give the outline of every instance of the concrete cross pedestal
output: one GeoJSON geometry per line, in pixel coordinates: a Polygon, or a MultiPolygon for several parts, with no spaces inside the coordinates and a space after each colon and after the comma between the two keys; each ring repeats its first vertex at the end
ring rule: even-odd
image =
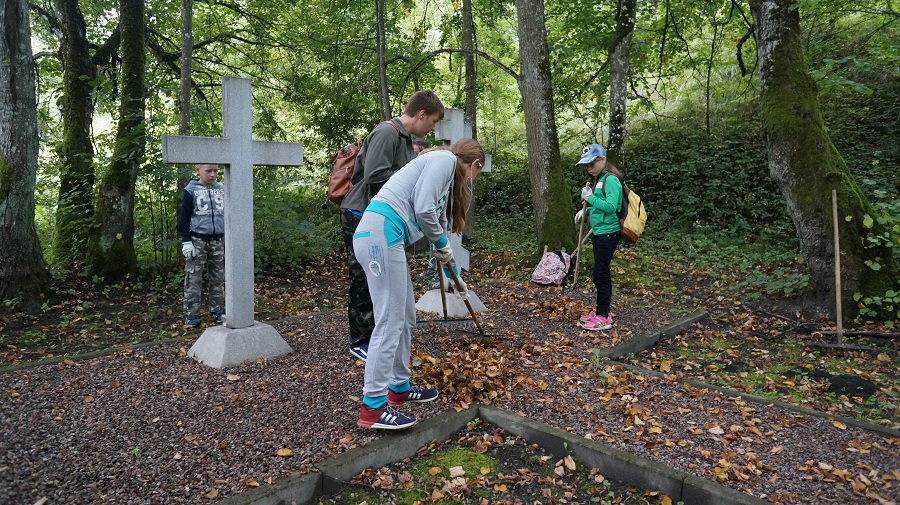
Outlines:
{"type": "Polygon", "coordinates": [[[259,358],[271,359],[288,353],[293,350],[273,327],[254,320],[254,240],[253,165],[286,166],[298,166],[303,164],[303,145],[298,143],[254,141],[252,137],[251,80],[227,76],[222,78],[223,124],[223,138],[162,135],[162,157],[164,163],[203,163],[224,165],[225,207],[225,325],[208,327],[187,354],[213,368],[224,368],[259,358]]]}
{"type": "MultiPolygon", "coordinates": [[[[445,110],[444,119],[435,124],[435,139],[444,141],[445,145],[452,146],[459,138],[472,138],[472,124],[464,121],[464,110],[451,108],[445,110]]],[[[451,234],[448,237],[455,260],[460,272],[469,270],[470,262],[470,252],[462,246],[462,237],[458,234],[451,234]]],[[[416,309],[426,312],[433,312],[443,316],[443,306],[439,289],[434,289],[426,292],[416,303],[416,309]]],[[[447,317],[460,318],[469,316],[468,310],[463,301],[456,296],[448,294],[447,299],[447,317]]],[[[487,308],[470,287],[469,292],[469,300],[475,312],[486,312],[487,308]]],[[[491,155],[485,152],[485,162],[481,172],[491,172],[491,155]]]]}

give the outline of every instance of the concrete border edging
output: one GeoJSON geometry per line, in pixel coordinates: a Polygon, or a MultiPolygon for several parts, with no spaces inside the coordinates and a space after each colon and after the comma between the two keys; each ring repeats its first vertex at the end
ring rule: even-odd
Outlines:
{"type": "Polygon", "coordinates": [[[302,505],[312,504],[319,498],[337,493],[356,475],[370,467],[378,468],[414,455],[420,447],[433,440],[442,440],[464,427],[478,416],[477,406],[460,412],[451,411],[434,417],[396,434],[388,433],[366,445],[343,453],[329,460],[323,461],[313,466],[315,471],[304,475],[294,474],[270,486],[264,486],[235,495],[219,502],[222,505],[283,505],[296,503],[302,505]]]}
{"type": "Polygon", "coordinates": [[[438,415],[394,436],[383,436],[366,445],[341,454],[334,458],[316,465],[323,478],[322,494],[328,495],[337,492],[353,477],[369,467],[378,468],[414,455],[420,447],[434,440],[443,440],[463,428],[478,416],[478,409],[473,407],[459,412],[453,411],[438,415]]]}
{"type": "Polygon", "coordinates": [[[700,310],[673,322],[668,326],[654,333],[647,334],[632,338],[618,345],[609,348],[599,349],[595,351],[598,357],[605,358],[613,360],[629,354],[635,354],[653,346],[660,338],[675,336],[694,324],[705,319],[708,315],[707,311],[700,310]]]}
{"type": "Polygon", "coordinates": [[[541,447],[560,457],[570,454],[583,463],[599,470],[604,475],[619,481],[645,489],[664,493],[674,500],[693,505],[763,505],[769,502],[697,476],[673,469],[643,457],[622,451],[597,441],[584,438],[554,427],[491,406],[479,406],[479,416],[488,422],[541,447]]]}
{"type": "MultiPolygon", "coordinates": [[[[848,417],[824,412],[778,400],[759,396],[736,390],[703,382],[699,380],[685,377],[679,380],[684,384],[699,388],[713,390],[732,397],[737,396],[747,401],[760,405],[773,405],[783,409],[812,417],[828,420],[839,421],[845,424],[877,433],[886,436],[900,437],[900,430],[896,430],[875,424],[867,423],[848,417]]],[[[667,376],[664,373],[629,364],[614,360],[609,361],[635,373],[652,376],[663,379],[667,376]]]]}
{"type": "Polygon", "coordinates": [[[301,504],[312,504],[323,495],[322,488],[323,476],[319,473],[310,473],[306,474],[293,474],[279,481],[275,484],[262,486],[232,496],[216,503],[231,505],[280,505],[296,503],[301,504]]]}

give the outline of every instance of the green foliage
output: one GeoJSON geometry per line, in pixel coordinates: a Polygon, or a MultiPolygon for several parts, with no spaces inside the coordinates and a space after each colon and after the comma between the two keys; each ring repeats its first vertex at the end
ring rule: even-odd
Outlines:
{"type": "Polygon", "coordinates": [[[255,264],[257,271],[268,273],[296,267],[305,259],[326,254],[339,249],[341,243],[339,233],[340,226],[336,206],[329,205],[324,210],[321,203],[325,201],[324,188],[304,181],[296,177],[297,169],[284,169],[282,173],[255,187],[255,264]]]}
{"type": "Polygon", "coordinates": [[[646,127],[636,128],[628,145],[629,160],[626,180],[643,198],[651,223],[655,221],[684,230],[700,227],[746,233],[759,233],[764,230],[790,234],[792,230],[781,193],[768,173],[765,147],[752,123],[753,117],[743,117],[733,125],[723,125],[711,135],[704,133],[695,123],[665,122],[656,132],[646,127]]]}

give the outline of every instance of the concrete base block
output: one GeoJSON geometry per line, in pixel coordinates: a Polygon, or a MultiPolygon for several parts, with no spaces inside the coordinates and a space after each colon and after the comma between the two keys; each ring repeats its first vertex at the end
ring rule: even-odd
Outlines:
{"type": "MultiPolygon", "coordinates": [[[[441,298],[440,289],[435,289],[426,292],[416,303],[416,309],[421,311],[434,313],[443,317],[443,310],[441,298]]],[[[470,316],[468,310],[464,302],[454,293],[446,293],[447,307],[447,316],[450,318],[462,318],[470,316]]],[[[487,312],[487,308],[474,291],[469,290],[469,301],[474,311],[480,313],[487,312]]]]}
{"type": "Polygon", "coordinates": [[[254,321],[254,325],[244,328],[236,329],[221,325],[207,328],[201,336],[188,351],[188,355],[211,367],[220,369],[241,364],[246,360],[255,360],[259,358],[270,359],[287,354],[294,351],[275,329],[270,325],[254,321]]]}

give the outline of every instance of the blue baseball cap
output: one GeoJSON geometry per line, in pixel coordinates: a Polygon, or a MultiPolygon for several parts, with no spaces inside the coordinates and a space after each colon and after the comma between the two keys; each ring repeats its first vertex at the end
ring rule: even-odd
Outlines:
{"type": "Polygon", "coordinates": [[[595,159],[606,156],[606,151],[601,145],[597,144],[592,144],[583,148],[582,153],[580,160],[575,164],[577,165],[588,164],[592,163],[595,159]]]}

